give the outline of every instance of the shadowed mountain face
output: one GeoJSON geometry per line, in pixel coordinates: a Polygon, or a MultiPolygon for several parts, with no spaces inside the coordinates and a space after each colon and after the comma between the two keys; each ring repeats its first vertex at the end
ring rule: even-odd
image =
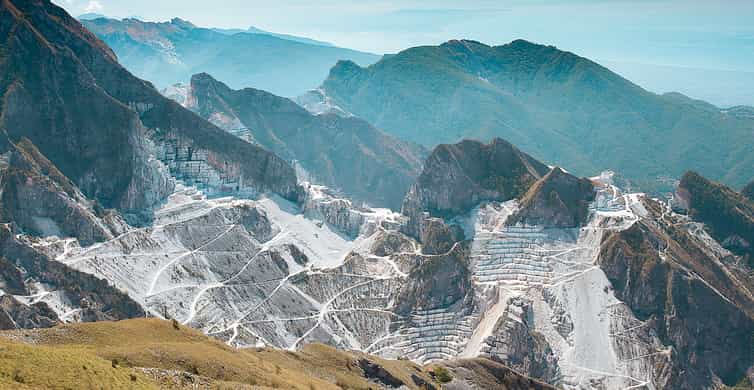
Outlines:
{"type": "Polygon", "coordinates": [[[468,137],[485,140],[497,136],[504,137],[538,158],[567,167],[580,176],[612,168],[646,188],[655,188],[657,179],[669,176],[678,177],[689,167],[732,186],[742,186],[754,169],[754,156],[750,152],[754,138],[754,121],[750,118],[725,112],[709,104],[677,94],[657,95],[646,91],[597,64],[579,56],[550,47],[519,40],[506,45],[492,47],[474,41],[451,41],[439,46],[416,47],[385,58],[366,68],[344,60],[336,65],[323,85],[326,94],[339,106],[402,138],[431,146],[468,137]]]}
{"type": "Polygon", "coordinates": [[[549,168],[503,139],[495,138],[488,145],[478,141],[466,140],[456,144],[439,145],[433,151],[425,163],[421,174],[412,188],[404,204],[404,211],[417,208],[436,216],[450,217],[466,212],[481,202],[490,200],[501,201],[512,199],[524,194],[535,181],[546,174],[549,168]]]}
{"type": "Polygon", "coordinates": [[[576,227],[585,223],[589,213],[588,206],[590,202],[594,200],[594,188],[591,182],[584,178],[580,179],[565,172],[556,166],[546,175],[532,186],[522,198],[519,212],[512,216],[507,223],[512,225],[517,223],[553,227],[576,227]]]}
{"type": "Polygon", "coordinates": [[[231,87],[240,88],[251,86],[289,97],[296,96],[310,89],[316,88],[327,75],[328,70],[339,60],[351,60],[367,66],[380,58],[376,55],[335,47],[296,41],[287,38],[257,33],[244,33],[229,34],[195,26],[189,22],[177,18],[165,23],[142,22],[136,19],[117,20],[101,18],[81,21],[84,25],[112,48],[124,66],[138,76],[151,81],[161,87],[187,81],[194,73],[207,72],[228,83],[231,87]]]}
{"type": "Polygon", "coordinates": [[[373,206],[399,208],[404,195],[420,171],[425,151],[420,147],[385,134],[357,117],[343,117],[333,114],[313,115],[289,99],[251,88],[233,90],[204,73],[192,76],[189,100],[198,114],[219,126],[259,144],[283,158],[297,163],[305,171],[304,178],[340,190],[354,200],[365,202],[373,206]]]}
{"type": "Polygon", "coordinates": [[[98,200],[106,208],[117,208],[139,222],[149,218],[149,211],[172,191],[173,183],[167,172],[190,177],[194,174],[178,162],[178,155],[187,150],[190,160],[209,165],[206,170],[218,175],[204,180],[209,182],[234,178],[237,187],[252,187],[258,191],[272,190],[295,200],[297,191],[294,170],[284,161],[261,148],[241,141],[159,94],[150,84],[135,77],[119,65],[113,52],[103,43],[61,9],[45,1],[3,2],[0,8],[0,32],[9,38],[3,43],[0,59],[0,72],[6,76],[0,81],[2,126],[13,144],[25,137],[88,197],[98,200]]]}
{"type": "Polygon", "coordinates": [[[745,196],[725,186],[705,178],[694,172],[687,172],[682,178],[678,187],[677,195],[688,211],[690,217],[705,224],[710,231],[711,235],[725,247],[735,253],[744,256],[744,261],[754,267],[754,202],[745,196]]]}
{"type": "MultiPolygon", "coordinates": [[[[730,386],[740,383],[747,384],[750,379],[741,380],[754,362],[752,354],[754,323],[754,285],[751,266],[747,266],[744,258],[733,256],[713,241],[695,224],[664,209],[664,204],[646,200],[645,205],[648,214],[625,231],[611,233],[603,239],[598,263],[611,282],[617,297],[627,305],[645,325],[647,329],[628,333],[627,337],[644,340],[646,332],[655,333],[664,346],[656,357],[666,356],[675,362],[665,374],[664,388],[711,388],[717,377],[730,386]]],[[[738,235],[751,234],[751,228],[730,225],[738,235]]],[[[721,186],[709,189],[718,196],[724,196],[730,190],[721,186]]],[[[715,224],[706,225],[714,232],[715,224]]]]}

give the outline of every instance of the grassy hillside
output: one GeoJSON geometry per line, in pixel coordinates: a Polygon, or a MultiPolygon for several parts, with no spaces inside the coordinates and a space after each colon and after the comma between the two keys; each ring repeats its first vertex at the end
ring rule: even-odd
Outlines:
{"type": "Polygon", "coordinates": [[[96,388],[123,389],[192,388],[242,389],[247,388],[310,389],[375,389],[405,385],[409,389],[437,388],[456,377],[454,368],[465,367],[464,380],[482,383],[495,383],[502,389],[546,389],[550,387],[522,376],[496,363],[479,359],[423,367],[406,360],[387,360],[356,352],[345,352],[320,344],[306,345],[302,351],[292,352],[266,348],[254,349],[234,349],[193,329],[157,319],[136,319],[116,322],[102,322],[65,325],[49,329],[7,331],[0,333],[0,388],[27,389],[51,388],[62,389],[96,388]]]}
{"type": "Polygon", "coordinates": [[[323,85],[328,95],[341,107],[400,137],[429,146],[455,142],[462,138],[475,138],[485,141],[496,136],[507,139],[538,159],[566,167],[577,175],[592,175],[604,169],[614,169],[646,188],[654,186],[668,176],[679,178],[686,169],[693,169],[738,188],[750,179],[750,172],[754,171],[754,121],[750,118],[721,110],[707,103],[691,99],[679,94],[656,95],[645,90],[590,60],[556,48],[519,40],[503,46],[488,46],[474,41],[450,41],[442,45],[411,48],[366,67],[343,61],[336,65],[323,85]]]}
{"type": "MultiPolygon", "coordinates": [[[[197,331],[183,326],[174,327],[171,322],[154,319],[137,319],[117,322],[103,322],[67,325],[45,330],[29,330],[4,333],[0,340],[0,378],[8,384],[14,383],[34,387],[78,388],[80,383],[107,384],[109,388],[156,388],[173,381],[173,375],[184,382],[198,381],[218,386],[255,385],[264,387],[294,389],[338,389],[337,383],[355,389],[366,389],[371,386],[355,362],[361,355],[342,352],[324,345],[309,345],[303,351],[295,353],[271,349],[236,350],[197,331]],[[178,371],[188,374],[149,374],[139,367],[178,371]]],[[[406,361],[390,361],[369,357],[393,375],[411,386],[411,374],[417,374],[428,382],[432,379],[420,367],[406,361]]]]}

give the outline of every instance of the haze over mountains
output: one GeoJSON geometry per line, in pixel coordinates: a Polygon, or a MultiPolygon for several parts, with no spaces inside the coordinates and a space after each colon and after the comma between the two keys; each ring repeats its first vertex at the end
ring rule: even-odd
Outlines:
{"type": "Polygon", "coordinates": [[[168,22],[144,22],[137,19],[125,19],[121,20],[100,18],[89,20],[81,20],[83,24],[116,52],[121,63],[136,75],[152,82],[161,88],[180,82],[187,82],[194,73],[207,72],[229,84],[233,88],[255,87],[283,96],[292,97],[317,87],[326,76],[330,67],[339,59],[348,59],[367,66],[380,58],[376,55],[331,46],[318,42],[310,42],[298,37],[280,37],[269,33],[222,31],[198,27],[187,21],[175,18],[168,22]]]}
{"type": "Polygon", "coordinates": [[[524,150],[551,163],[564,165],[578,174],[586,174],[604,169],[616,170],[648,189],[657,188],[657,178],[679,177],[685,169],[694,169],[705,175],[738,187],[749,181],[754,168],[754,118],[721,110],[709,104],[677,94],[657,95],[646,91],[588,59],[550,47],[519,40],[506,45],[493,47],[471,41],[452,41],[439,46],[416,47],[388,57],[366,68],[347,61],[338,62],[323,85],[324,91],[333,102],[348,111],[399,137],[429,146],[468,137],[482,139],[501,136],[520,146],[524,150]]]}
{"type": "MultiPolygon", "coordinates": [[[[366,388],[481,389],[713,389],[754,384],[754,271],[752,264],[754,206],[751,183],[740,192],[688,170],[664,199],[628,191],[619,173],[608,171],[580,177],[496,135],[496,128],[468,130],[482,111],[482,123],[531,125],[528,131],[512,131],[534,150],[565,149],[552,160],[574,158],[584,171],[601,167],[590,151],[629,155],[614,139],[647,149],[633,151],[637,160],[660,159],[650,138],[664,131],[648,125],[675,123],[673,144],[688,148],[708,124],[723,138],[743,135],[749,108],[724,111],[681,96],[654,96],[583,58],[519,40],[499,49],[468,41],[408,50],[424,54],[387,57],[366,70],[350,62],[338,62],[323,88],[307,95],[311,113],[289,99],[253,88],[233,89],[206,72],[191,76],[191,84],[170,87],[171,100],[118,63],[116,53],[61,8],[46,0],[5,0],[0,6],[0,195],[0,329],[0,386],[58,388],[86,381],[105,388],[278,387],[304,389],[366,388]],[[467,131],[491,139],[432,144],[431,153],[387,132],[430,139],[430,129],[440,137],[457,138],[455,130],[434,117],[451,120],[460,134],[467,131]],[[571,137],[579,132],[568,123],[588,124],[587,107],[596,119],[613,119],[620,133],[599,125],[601,146],[571,137]],[[414,130],[376,127],[360,117],[369,97],[383,120],[414,121],[414,130]],[[148,316],[158,319],[81,324],[148,316]],[[393,209],[370,207],[381,202],[393,209]]],[[[751,181],[751,172],[732,163],[742,183],[751,181]]],[[[724,141],[704,138],[710,152],[724,141]]]]}
{"type": "Polygon", "coordinates": [[[313,115],[292,101],[266,92],[250,88],[232,90],[206,73],[193,75],[185,101],[190,102],[187,106],[218,126],[260,145],[295,164],[303,170],[299,172],[303,179],[341,190],[352,199],[378,207],[386,207],[398,210],[406,192],[420,172],[422,162],[427,153],[423,148],[388,135],[356,117],[342,117],[335,114],[313,115]]]}

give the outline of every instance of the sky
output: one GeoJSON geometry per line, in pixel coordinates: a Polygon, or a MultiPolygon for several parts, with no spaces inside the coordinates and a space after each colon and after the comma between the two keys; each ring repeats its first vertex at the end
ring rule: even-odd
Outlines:
{"type": "Polygon", "coordinates": [[[180,17],[204,27],[245,28],[251,25],[270,31],[305,36],[334,43],[339,46],[382,54],[396,52],[412,46],[438,44],[456,38],[474,39],[491,45],[502,44],[518,38],[553,45],[603,63],[645,86],[650,83],[654,90],[672,88],[678,84],[703,98],[713,96],[721,106],[747,100],[754,102],[754,0],[637,0],[615,1],[581,0],[531,0],[527,1],[483,0],[450,1],[446,0],[362,0],[358,1],[330,0],[307,1],[299,0],[258,1],[254,0],[225,0],[218,2],[183,0],[54,0],[74,15],[90,12],[102,13],[110,17],[138,17],[143,20],[162,21],[180,17]],[[700,84],[699,77],[710,82],[700,84]]]}

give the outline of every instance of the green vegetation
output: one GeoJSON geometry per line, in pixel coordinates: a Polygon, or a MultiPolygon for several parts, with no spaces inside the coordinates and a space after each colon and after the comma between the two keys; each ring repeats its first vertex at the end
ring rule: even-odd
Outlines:
{"type": "Polygon", "coordinates": [[[364,68],[350,62],[339,62],[323,85],[328,94],[341,107],[402,138],[429,146],[455,142],[461,138],[475,138],[485,141],[495,136],[504,138],[539,160],[566,167],[577,176],[591,176],[604,169],[614,169],[644,188],[667,188],[667,178],[678,178],[689,167],[737,188],[750,179],[754,166],[752,119],[722,112],[714,106],[676,94],[656,95],[645,90],[592,61],[555,48],[518,40],[506,45],[491,47],[474,41],[451,41],[442,45],[411,48],[364,68]]]}
{"type": "Polygon", "coordinates": [[[444,367],[440,366],[436,366],[433,370],[434,375],[437,380],[442,383],[446,383],[451,382],[453,378],[449,371],[444,367]]]}

